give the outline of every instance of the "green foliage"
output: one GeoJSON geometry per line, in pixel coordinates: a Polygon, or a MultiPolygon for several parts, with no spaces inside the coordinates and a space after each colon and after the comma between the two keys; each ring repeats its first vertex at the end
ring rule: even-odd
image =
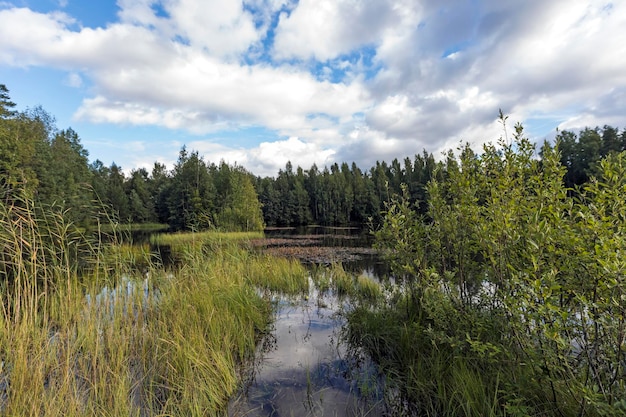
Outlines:
{"type": "Polygon", "coordinates": [[[123,223],[166,223],[174,230],[204,230],[216,227],[225,230],[261,230],[264,226],[261,208],[253,183],[253,177],[240,167],[207,165],[197,152],[188,153],[184,146],[172,173],[163,165],[156,162],[151,173],[144,169],[136,169],[127,174],[114,162],[108,167],[98,160],[88,164],[88,152],[82,147],[78,134],[70,128],[58,131],[53,118],[40,107],[21,112],[12,111],[15,104],[10,101],[7,88],[0,84],[0,182],[5,186],[47,205],[54,205],[68,212],[68,216],[83,227],[95,227],[94,220],[104,208],[109,216],[123,223]]]}
{"type": "Polygon", "coordinates": [[[11,188],[21,188],[31,197],[35,195],[39,182],[36,172],[38,151],[48,142],[48,126],[45,119],[25,113],[20,113],[10,118],[0,118],[0,176],[2,183],[11,188]]]}
{"type": "Polygon", "coordinates": [[[485,146],[481,155],[476,155],[467,147],[462,148],[458,158],[451,154],[438,177],[427,185],[428,210],[423,218],[405,190],[404,197],[392,200],[377,236],[379,247],[386,250],[395,272],[404,285],[399,297],[391,297],[390,311],[404,328],[422,329],[414,336],[423,346],[419,352],[408,349],[389,365],[406,385],[406,395],[413,401],[422,402],[428,397],[445,398],[442,404],[432,405],[432,415],[457,415],[449,412],[453,402],[463,415],[503,415],[520,412],[554,415],[620,415],[619,400],[626,395],[626,380],[624,343],[626,286],[623,255],[625,248],[626,154],[613,154],[597,165],[598,178],[591,180],[575,198],[562,183],[567,169],[561,165],[559,148],[544,146],[541,160],[536,158],[534,146],[524,137],[522,126],[516,125],[513,140],[485,146]],[[432,373],[412,381],[411,367],[436,366],[442,353],[461,360],[449,375],[451,386],[416,390],[432,373]],[[481,397],[487,406],[473,411],[462,406],[472,395],[466,380],[468,373],[480,375],[481,397]],[[414,366],[405,364],[406,356],[416,355],[414,366]],[[452,400],[457,392],[463,392],[462,401],[452,400]],[[420,360],[428,352],[434,356],[427,362],[420,360]],[[477,368],[467,368],[469,363],[478,364],[477,368]]]}
{"type": "Polygon", "coordinates": [[[261,205],[258,199],[253,184],[251,176],[242,167],[231,167],[223,162],[215,174],[215,181],[219,184],[218,191],[218,200],[221,204],[217,209],[217,213],[215,221],[217,227],[222,230],[227,231],[261,231],[264,227],[261,205]]]}
{"type": "MultiPolygon", "coordinates": [[[[76,229],[64,212],[50,207],[42,210],[29,198],[15,196],[9,202],[4,194],[0,202],[0,243],[2,247],[0,293],[0,414],[20,416],[166,415],[173,416],[204,415],[224,415],[229,399],[240,385],[241,369],[252,357],[260,334],[267,331],[272,305],[258,294],[257,287],[272,287],[278,283],[307,283],[303,267],[295,261],[279,260],[251,253],[243,248],[248,234],[204,234],[205,243],[186,252],[184,267],[167,271],[156,267],[145,246],[135,247],[120,245],[115,241],[94,241],[76,229]]],[[[115,232],[116,223],[106,228],[115,232]]]]}
{"type": "Polygon", "coordinates": [[[0,84],[0,118],[5,118],[10,117],[15,115],[14,110],[11,110],[17,105],[10,100],[9,91],[5,84],[0,84]]]}
{"type": "Polygon", "coordinates": [[[359,298],[368,302],[374,302],[378,300],[382,293],[379,283],[368,277],[367,276],[359,275],[354,283],[354,292],[359,298]]]}
{"type": "Polygon", "coordinates": [[[263,212],[266,223],[271,226],[297,226],[310,224],[337,225],[346,225],[354,223],[362,225],[370,223],[378,225],[381,219],[380,211],[385,203],[395,196],[402,194],[402,185],[406,183],[410,202],[419,204],[422,213],[425,209],[425,188],[428,181],[433,176],[437,166],[432,155],[416,155],[414,163],[407,157],[402,165],[396,158],[389,167],[385,162],[379,163],[368,172],[364,172],[354,163],[333,164],[320,171],[314,163],[307,172],[298,167],[294,174],[292,164],[288,162],[284,170],[280,170],[276,179],[268,178],[258,179],[256,185],[260,200],[263,206],[263,212]]]}
{"type": "Polygon", "coordinates": [[[606,125],[601,129],[597,127],[593,129],[587,128],[582,130],[577,134],[570,131],[559,131],[556,138],[561,153],[560,162],[568,169],[564,179],[567,187],[572,187],[579,186],[589,181],[592,176],[597,176],[600,174],[599,167],[600,160],[612,153],[619,153],[626,150],[626,129],[620,133],[616,128],[606,125]]]}
{"type": "Polygon", "coordinates": [[[184,146],[179,153],[179,158],[174,168],[172,179],[167,194],[167,203],[169,211],[169,217],[168,222],[174,230],[204,230],[214,225],[213,212],[213,206],[216,194],[215,185],[206,164],[196,151],[189,154],[184,146]]]}

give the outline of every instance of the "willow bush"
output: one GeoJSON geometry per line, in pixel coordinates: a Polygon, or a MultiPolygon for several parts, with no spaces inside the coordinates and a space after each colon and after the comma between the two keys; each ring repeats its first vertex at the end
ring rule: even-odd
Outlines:
{"type": "Polygon", "coordinates": [[[451,152],[440,173],[427,185],[429,211],[422,217],[406,197],[391,202],[377,237],[378,246],[386,252],[400,285],[396,297],[388,297],[390,303],[377,313],[358,311],[353,314],[351,338],[374,349],[382,343],[370,327],[368,337],[360,330],[375,313],[394,318],[384,320],[385,333],[395,332],[388,327],[399,322],[399,340],[410,335],[414,342],[404,351],[394,353],[401,359],[386,366],[398,378],[409,401],[418,405],[419,412],[428,415],[536,415],[573,416],[622,415],[626,412],[626,257],[626,154],[613,154],[600,163],[598,176],[575,194],[563,186],[564,167],[560,164],[558,147],[544,146],[538,159],[534,145],[524,137],[521,125],[516,125],[513,140],[486,145],[479,156],[466,145],[457,157],[451,152]],[[481,402],[475,399],[476,391],[470,390],[468,375],[481,375],[476,381],[483,386],[481,402]],[[428,378],[440,378],[439,382],[426,381],[415,369],[428,378]],[[475,409],[466,405],[484,403],[475,409]]]}

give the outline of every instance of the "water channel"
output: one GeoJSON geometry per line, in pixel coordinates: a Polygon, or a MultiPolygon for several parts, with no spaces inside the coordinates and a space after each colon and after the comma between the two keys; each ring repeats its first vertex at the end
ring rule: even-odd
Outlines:
{"type": "MultiPolygon", "coordinates": [[[[254,366],[250,368],[244,388],[231,402],[228,416],[374,416],[385,415],[375,368],[362,363],[358,366],[349,357],[347,347],[342,344],[340,333],[345,322],[341,312],[350,308],[350,301],[338,297],[332,290],[320,291],[310,278],[309,295],[292,298],[274,294],[275,316],[272,330],[259,347],[254,366]]],[[[313,270],[331,262],[341,261],[347,271],[375,279],[385,269],[371,249],[369,239],[357,230],[316,228],[305,230],[279,230],[266,232],[267,243],[265,250],[279,254],[296,256],[313,270]]]]}

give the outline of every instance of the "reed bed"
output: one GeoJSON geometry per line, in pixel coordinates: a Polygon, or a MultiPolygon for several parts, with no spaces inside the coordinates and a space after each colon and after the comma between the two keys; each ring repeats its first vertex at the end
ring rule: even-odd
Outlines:
{"type": "Polygon", "coordinates": [[[354,291],[354,279],[353,275],[344,270],[342,264],[333,264],[331,268],[331,272],[332,278],[333,283],[338,295],[343,296],[352,294],[354,291]]]}
{"type": "Polygon", "coordinates": [[[197,233],[193,232],[155,235],[151,242],[158,246],[167,246],[171,249],[173,256],[187,266],[199,254],[205,258],[211,258],[211,267],[224,272],[222,273],[244,278],[247,283],[259,289],[294,294],[308,292],[308,282],[306,269],[297,260],[273,256],[253,249],[249,242],[253,239],[259,239],[263,237],[262,232],[222,232],[212,231],[197,233]]]}
{"type": "Polygon", "coordinates": [[[246,276],[250,284],[262,289],[291,295],[304,294],[308,293],[309,286],[308,273],[299,261],[291,258],[283,258],[261,253],[254,253],[255,262],[251,262],[246,265],[246,276]]]}
{"type": "Polygon", "coordinates": [[[363,275],[359,275],[356,279],[354,283],[354,289],[356,294],[360,299],[371,302],[375,302],[382,296],[382,292],[380,284],[372,279],[363,275]]]}
{"type": "Polygon", "coordinates": [[[239,242],[262,238],[264,236],[262,232],[229,232],[207,231],[201,232],[190,232],[168,233],[162,233],[153,235],[150,240],[151,243],[158,246],[170,246],[178,248],[189,247],[200,247],[209,244],[222,244],[230,242],[239,242]]]}
{"type": "Polygon", "coordinates": [[[312,280],[321,292],[333,289],[339,297],[349,296],[354,298],[357,301],[370,303],[377,301],[382,294],[381,286],[378,282],[363,275],[358,276],[345,270],[341,263],[336,262],[326,266],[317,266],[313,268],[311,274],[312,280]]]}
{"type": "Polygon", "coordinates": [[[230,397],[238,387],[241,368],[251,359],[260,336],[266,331],[271,317],[271,304],[261,297],[258,287],[302,291],[306,275],[300,264],[250,252],[237,243],[250,235],[202,234],[203,243],[188,245],[189,237],[159,238],[172,246],[183,245],[184,261],[178,269],[167,271],[154,262],[146,247],[135,248],[121,245],[114,240],[105,243],[93,240],[64,219],[65,215],[52,209],[40,211],[29,201],[4,199],[0,206],[0,245],[3,249],[0,264],[2,304],[0,310],[0,415],[73,416],[222,415],[230,397]]]}

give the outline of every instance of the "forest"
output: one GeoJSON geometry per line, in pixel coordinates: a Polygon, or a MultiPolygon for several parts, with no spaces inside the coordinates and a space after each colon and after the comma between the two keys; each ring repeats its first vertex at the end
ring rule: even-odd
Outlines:
{"type": "MultiPolygon", "coordinates": [[[[0,176],[5,186],[10,188],[20,186],[40,202],[69,210],[74,222],[89,227],[96,212],[107,206],[119,222],[135,224],[157,223],[167,225],[171,231],[217,229],[234,231],[260,230],[265,226],[299,226],[313,224],[332,226],[378,226],[382,220],[382,214],[393,196],[403,195],[403,185],[410,201],[421,214],[427,210],[426,186],[435,175],[442,179],[454,157],[450,154],[439,157],[425,151],[405,160],[380,161],[366,171],[354,163],[335,163],[328,167],[293,167],[290,162],[273,177],[258,177],[237,165],[207,163],[197,152],[182,148],[172,170],[155,161],[151,171],[141,168],[127,172],[113,162],[109,167],[99,160],[89,162],[89,152],[81,144],[79,134],[71,128],[57,129],[54,117],[38,106],[18,113],[5,85],[0,84],[0,176]]],[[[600,160],[611,153],[626,150],[626,130],[606,126],[586,129],[579,132],[562,131],[557,134],[561,162],[566,169],[564,185],[572,190],[588,181],[598,170],[600,160]]]]}

